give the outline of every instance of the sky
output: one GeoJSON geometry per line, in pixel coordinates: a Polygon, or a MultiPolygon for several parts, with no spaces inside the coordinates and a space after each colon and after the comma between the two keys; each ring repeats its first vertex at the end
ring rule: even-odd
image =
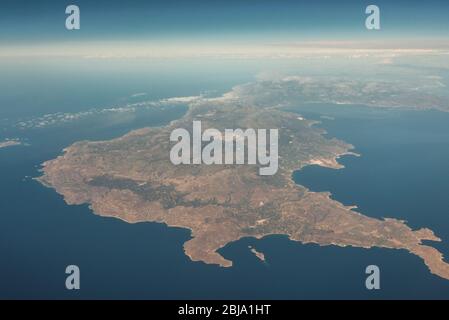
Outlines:
{"type": "Polygon", "coordinates": [[[449,38],[449,1],[445,0],[374,0],[370,1],[360,0],[316,0],[312,1],[298,0],[159,0],[129,0],[125,1],[115,0],[0,0],[0,49],[22,47],[48,47],[70,43],[91,45],[113,46],[113,43],[153,44],[169,46],[173,44],[214,44],[222,46],[234,44],[245,45],[272,44],[314,43],[319,46],[337,42],[344,47],[349,41],[382,43],[388,46],[401,42],[402,46],[426,46],[419,43],[430,43],[430,46],[446,46],[449,38]],[[365,8],[371,4],[379,5],[381,12],[381,31],[370,31],[365,28],[365,8]],[[71,4],[79,5],[81,13],[81,29],[74,31],[65,30],[65,7],[71,4]]]}

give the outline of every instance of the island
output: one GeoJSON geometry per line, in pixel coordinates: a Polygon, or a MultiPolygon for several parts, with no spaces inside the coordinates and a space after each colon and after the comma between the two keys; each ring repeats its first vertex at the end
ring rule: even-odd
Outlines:
{"type": "Polygon", "coordinates": [[[260,261],[265,262],[266,262],[265,256],[262,252],[256,251],[258,250],[251,246],[248,247],[250,250],[260,261]]]}
{"type": "Polygon", "coordinates": [[[3,148],[14,146],[17,146],[22,144],[20,140],[16,139],[6,139],[8,140],[1,141],[0,144],[0,149],[3,148]]]}
{"type": "Polygon", "coordinates": [[[80,141],[66,148],[61,156],[43,163],[40,182],[61,194],[69,205],[89,204],[93,212],[104,217],[114,217],[130,223],[153,222],[189,229],[192,237],[184,245],[185,254],[192,260],[231,268],[232,264],[217,251],[230,243],[245,237],[259,239],[271,235],[287,235],[292,241],[346,247],[402,249],[420,257],[432,273],[449,280],[449,265],[443,259],[442,253],[424,241],[441,241],[432,231],[426,228],[414,230],[403,221],[391,218],[379,219],[370,217],[331,198],[329,193],[311,191],[291,180],[293,172],[311,164],[337,169],[342,168],[337,158],[349,154],[354,154],[352,145],[326,135],[325,131],[312,121],[286,110],[289,98],[278,82],[269,87],[256,83],[237,87],[222,96],[214,98],[202,97],[190,102],[188,111],[183,117],[165,126],[139,129],[118,138],[106,141],[80,141]],[[176,127],[191,130],[193,120],[201,120],[204,127],[216,128],[221,131],[228,128],[279,128],[279,171],[273,176],[260,176],[256,165],[173,165],[170,160],[170,134],[176,127]]]}

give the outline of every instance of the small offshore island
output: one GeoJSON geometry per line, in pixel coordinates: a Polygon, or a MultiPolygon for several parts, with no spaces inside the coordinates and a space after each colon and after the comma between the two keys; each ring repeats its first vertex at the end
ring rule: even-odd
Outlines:
{"type": "Polygon", "coordinates": [[[265,262],[266,262],[265,256],[262,252],[256,251],[258,250],[251,246],[248,247],[250,250],[260,261],[265,262]]]}
{"type": "Polygon", "coordinates": [[[3,148],[5,148],[13,146],[17,146],[22,145],[22,142],[20,140],[16,139],[9,139],[0,142],[0,149],[3,148]]]}
{"type": "MultiPolygon", "coordinates": [[[[97,215],[117,218],[130,223],[155,222],[190,229],[192,238],[184,244],[184,250],[191,260],[228,267],[233,263],[220,255],[217,250],[244,237],[253,237],[257,239],[276,234],[287,235],[291,240],[306,243],[367,248],[376,247],[405,250],[421,258],[433,274],[449,280],[449,264],[443,261],[443,255],[435,248],[422,243],[426,240],[441,241],[430,229],[412,230],[404,221],[393,219],[377,219],[366,216],[330,198],[330,193],[312,192],[303,186],[295,184],[291,177],[294,171],[313,164],[336,169],[343,167],[336,161],[343,155],[352,154],[353,146],[339,140],[326,137],[324,129],[314,126],[316,122],[305,119],[292,112],[285,111],[283,107],[296,104],[298,96],[289,97],[290,87],[302,85],[300,79],[287,79],[282,82],[258,82],[237,87],[218,98],[199,98],[189,103],[189,110],[182,118],[164,127],[146,128],[133,131],[117,139],[94,142],[84,141],[75,143],[64,150],[64,154],[43,164],[43,175],[38,179],[41,183],[55,189],[71,205],[88,203],[97,215]],[[170,161],[170,132],[176,128],[191,128],[193,120],[201,120],[205,126],[222,130],[226,128],[279,128],[279,170],[274,176],[259,176],[257,166],[202,165],[192,166],[175,166],[170,161]]],[[[263,262],[264,255],[249,248],[263,262]]],[[[302,91],[295,87],[299,96],[302,91]]]]}

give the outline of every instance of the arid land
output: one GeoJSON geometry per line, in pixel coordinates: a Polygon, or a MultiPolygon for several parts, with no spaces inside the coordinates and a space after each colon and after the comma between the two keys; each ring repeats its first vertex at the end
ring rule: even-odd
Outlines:
{"type": "Polygon", "coordinates": [[[216,251],[231,242],[244,237],[262,238],[269,235],[278,234],[286,235],[293,241],[323,245],[349,246],[367,248],[376,247],[406,250],[422,259],[432,273],[449,280],[449,267],[438,250],[421,242],[425,240],[441,241],[430,229],[412,230],[405,222],[394,219],[378,219],[369,217],[330,198],[328,193],[312,192],[306,188],[293,182],[291,173],[305,166],[313,164],[337,169],[341,167],[337,159],[343,155],[350,154],[353,147],[342,141],[326,137],[323,130],[307,119],[298,118],[298,114],[283,111],[283,95],[259,97],[254,99],[238,90],[234,90],[218,98],[200,99],[189,103],[189,110],[184,117],[166,126],[140,129],[114,140],[93,142],[87,141],[78,142],[65,149],[62,155],[43,164],[43,175],[38,179],[44,184],[55,189],[69,205],[88,204],[95,213],[102,216],[118,218],[130,223],[155,222],[190,229],[192,238],[184,244],[185,253],[194,261],[229,267],[233,264],[216,251]],[[275,128],[279,129],[279,171],[273,176],[259,176],[257,165],[173,165],[169,158],[171,145],[169,138],[171,131],[176,128],[191,129],[193,120],[201,120],[204,128],[215,128],[221,131],[230,128],[275,128]]]}

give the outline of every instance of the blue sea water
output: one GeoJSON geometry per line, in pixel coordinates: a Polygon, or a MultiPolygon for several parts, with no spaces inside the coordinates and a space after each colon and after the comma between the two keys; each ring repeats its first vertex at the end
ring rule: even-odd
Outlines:
{"type": "MultiPolygon", "coordinates": [[[[296,182],[305,186],[314,191],[330,191],[333,198],[347,205],[356,205],[358,211],[366,215],[379,218],[392,217],[407,221],[408,225],[415,229],[427,227],[434,231],[442,242],[425,242],[441,251],[447,259],[449,255],[449,198],[447,194],[449,185],[449,113],[434,111],[402,111],[388,109],[384,110],[360,106],[329,106],[312,104],[295,109],[306,117],[321,121],[320,126],[326,129],[328,136],[337,137],[354,145],[355,151],[362,156],[344,156],[338,161],[346,167],[340,170],[329,169],[316,166],[310,166],[296,172],[293,177],[296,182]]],[[[414,285],[413,293],[404,294],[425,298],[448,298],[448,280],[428,279],[428,275],[411,275],[420,268],[415,263],[404,265],[404,274],[410,273],[409,285],[414,285]]],[[[382,265],[382,260],[377,264],[382,265]]]]}
{"type": "MultiPolygon", "coordinates": [[[[24,130],[7,129],[1,136],[23,138],[30,145],[0,149],[0,298],[39,298],[188,299],[202,298],[265,299],[369,299],[392,298],[449,298],[449,282],[431,274],[420,259],[402,250],[345,248],[304,245],[288,240],[285,236],[272,236],[259,240],[247,238],[229,244],[219,252],[234,262],[233,268],[222,268],[188,260],[181,246],[191,237],[188,230],[152,223],[128,224],[119,220],[95,216],[87,206],[68,206],[55,191],[44,187],[30,177],[39,176],[40,163],[59,155],[63,148],[78,140],[88,139],[93,140],[114,138],[138,127],[164,124],[181,116],[186,108],[178,106],[144,111],[137,117],[121,122],[70,125],[24,130]],[[73,263],[81,268],[81,291],[65,290],[65,267],[73,263]],[[381,291],[368,291],[365,287],[365,266],[377,264],[381,270],[381,291]],[[247,249],[250,245],[266,255],[266,262],[262,263],[247,249]]],[[[363,213],[377,217],[385,216],[406,219],[412,227],[431,227],[444,241],[436,246],[449,257],[449,223],[446,215],[448,206],[445,190],[449,189],[447,165],[449,158],[449,115],[438,112],[408,112],[382,111],[366,108],[319,106],[300,107],[297,111],[312,118],[328,115],[336,120],[322,120],[330,135],[354,144],[363,157],[346,157],[341,160],[347,169],[337,170],[309,167],[294,175],[294,180],[316,191],[331,191],[335,199],[347,204],[357,204],[363,213]]],[[[95,95],[90,81],[79,75],[68,82],[62,81],[59,75],[48,76],[43,88],[48,89],[59,79],[62,92],[55,101],[49,101],[44,112],[82,110],[90,105],[90,95],[83,97],[82,84],[102,104],[118,101],[125,96],[140,91],[155,91],[158,99],[161,92],[156,82],[144,86],[138,76],[118,93],[112,89],[119,85],[108,83],[112,75],[106,74],[102,80],[99,94],[95,95]],[[72,84],[78,94],[65,108],[64,97],[69,97],[72,84]]],[[[212,81],[213,75],[203,75],[190,87],[166,89],[162,97],[199,94],[203,90],[229,90],[231,80],[212,81]]],[[[4,107],[2,116],[11,119],[41,114],[42,110],[20,106],[16,114],[4,107]]],[[[12,91],[2,95],[2,104],[29,100],[29,94],[12,91]]],[[[45,100],[44,92],[38,91],[38,100],[45,100]]],[[[186,80],[186,74],[180,76],[180,83],[186,80]]],[[[236,84],[247,77],[242,74],[236,84]]]]}

